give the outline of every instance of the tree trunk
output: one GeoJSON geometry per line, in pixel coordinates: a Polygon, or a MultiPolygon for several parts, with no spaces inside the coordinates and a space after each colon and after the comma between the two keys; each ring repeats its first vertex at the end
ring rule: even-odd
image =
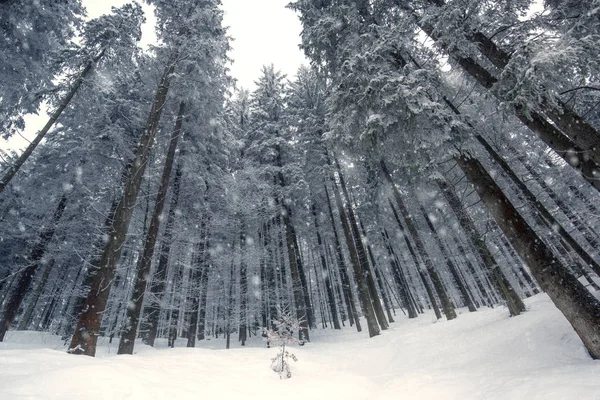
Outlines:
{"type": "MultiPolygon", "coordinates": [[[[154,252],[167,195],[171,173],[180,136],[184,116],[185,104],[181,101],[176,121],[175,128],[170,139],[154,209],[146,236],[142,254],[138,260],[136,269],[137,273],[134,283],[134,288],[127,312],[127,320],[119,343],[118,354],[133,354],[135,340],[147,284],[149,278],[154,252]]],[[[173,186],[173,198],[176,205],[179,194],[179,182],[182,170],[178,167],[173,186]]],[[[169,212],[169,223],[172,215],[174,219],[175,210],[171,208],[169,212]]]]}
{"type": "Polygon", "coordinates": [[[506,277],[500,269],[499,265],[477,232],[475,224],[462,205],[459,198],[446,181],[442,179],[437,179],[437,183],[441,191],[457,218],[463,230],[468,236],[471,242],[489,271],[491,272],[496,287],[506,302],[511,316],[515,316],[527,310],[526,307],[506,277]]]}
{"type": "Polygon", "coordinates": [[[358,226],[356,215],[352,207],[352,203],[350,197],[340,165],[337,159],[334,160],[337,168],[341,187],[346,201],[346,209],[349,222],[359,263],[369,291],[374,312],[381,329],[386,330],[389,326],[384,313],[376,286],[374,282],[373,275],[367,256],[367,252],[363,243],[358,226]]]}
{"type": "Polygon", "coordinates": [[[436,240],[444,258],[445,258],[448,269],[459,290],[464,305],[466,305],[469,311],[472,312],[478,311],[475,306],[464,281],[463,280],[457,267],[451,259],[446,249],[442,240],[430,219],[425,209],[421,206],[420,206],[422,214],[433,236],[436,240]]]}
{"type": "MultiPolygon", "coordinates": [[[[410,289],[407,281],[402,272],[402,270],[392,246],[388,232],[384,228],[381,233],[383,237],[385,246],[387,250],[390,261],[390,265],[394,279],[398,288],[399,294],[405,308],[407,309],[409,318],[415,318],[418,316],[416,308],[410,296],[410,289]]],[[[431,300],[435,302],[435,299],[431,300]]]]}
{"type": "Polygon", "coordinates": [[[448,320],[456,318],[456,313],[451,303],[441,280],[435,269],[418,232],[402,199],[399,191],[393,180],[391,175],[383,159],[380,162],[381,169],[385,177],[392,188],[397,205],[400,212],[405,221],[408,230],[414,242],[417,249],[424,259],[426,269],[440,300],[445,315],[448,320]]]}
{"type": "MultiPolygon", "coordinates": [[[[579,136],[569,137],[567,133],[561,130],[547,120],[544,115],[534,110],[528,110],[528,114],[522,106],[514,106],[515,114],[523,124],[536,134],[553,150],[575,169],[596,189],[600,191],[600,179],[596,179],[600,171],[600,148],[596,139],[592,142],[579,140],[579,136]],[[580,157],[579,154],[585,154],[590,157],[580,157]],[[578,139],[577,143],[574,138],[578,139]]],[[[491,89],[498,80],[487,70],[470,57],[463,57],[455,51],[448,52],[468,74],[472,76],[480,85],[489,90],[498,98],[499,94],[491,89]]],[[[419,26],[432,40],[437,41],[439,37],[432,26],[427,24],[419,24],[419,26]]],[[[577,129],[572,126],[568,129],[577,129]]]]}
{"type": "Polygon", "coordinates": [[[30,300],[28,305],[20,319],[19,324],[17,330],[22,331],[27,329],[31,322],[33,314],[36,308],[39,299],[46,286],[47,281],[50,274],[53,268],[55,262],[54,258],[48,261],[45,267],[41,278],[30,300]]]}
{"type": "Polygon", "coordinates": [[[309,324],[307,312],[307,306],[305,300],[305,294],[303,290],[298,264],[299,256],[296,252],[295,241],[296,241],[295,232],[292,227],[290,216],[290,211],[287,206],[283,218],[283,222],[285,227],[287,248],[292,280],[292,284],[294,300],[296,307],[296,313],[300,326],[299,339],[305,341],[309,341],[309,324]]]}
{"type": "Polygon", "coordinates": [[[2,317],[0,320],[0,342],[4,340],[5,335],[13,321],[33,279],[41,263],[46,251],[48,245],[54,236],[55,231],[66,207],[67,201],[66,193],[61,196],[53,215],[47,226],[43,228],[37,242],[32,249],[28,261],[28,265],[24,270],[19,272],[13,287],[12,293],[8,297],[3,308],[2,317]]]}
{"type": "Polygon", "coordinates": [[[102,49],[93,59],[89,61],[71,87],[69,91],[56,110],[52,114],[50,118],[43,128],[38,133],[19,157],[8,169],[0,181],[0,194],[3,191],[30,156],[66,108],[78,90],[93,67],[105,54],[105,49],[102,49]]]}
{"type": "Polygon", "coordinates": [[[577,281],[552,253],[531,227],[527,224],[484,168],[478,161],[463,154],[455,159],[484,202],[500,227],[515,249],[525,261],[542,288],[549,296],[573,327],[594,359],[600,357],[600,302],[577,281]]]}
{"type": "MultiPolygon", "coordinates": [[[[157,336],[159,315],[162,307],[162,301],[166,284],[168,266],[174,231],[176,215],[180,192],[181,179],[183,168],[180,162],[177,167],[173,183],[172,195],[166,224],[158,257],[158,264],[151,284],[149,288],[152,300],[148,302],[142,337],[145,344],[153,346],[157,336]]],[[[128,339],[135,338],[136,334],[135,330],[138,322],[151,265],[153,250],[143,254],[137,264],[144,269],[144,273],[140,276],[140,268],[137,269],[138,273],[136,280],[136,285],[132,299],[135,308],[128,308],[128,318],[135,318],[135,324],[131,325],[134,331],[128,333],[128,339]],[[141,260],[144,256],[149,256],[146,261],[141,260]],[[147,264],[142,266],[142,262],[147,264]],[[142,277],[142,281],[137,280],[142,277]]],[[[154,248],[158,233],[158,226],[153,227],[154,215],[153,216],[146,243],[150,240],[154,241],[151,246],[154,248]],[[154,238],[150,238],[150,232],[156,227],[154,238]]],[[[157,220],[157,225],[161,222],[163,205],[161,205],[157,220]]],[[[182,129],[179,116],[175,131],[182,129]]],[[[155,212],[158,205],[158,200],[161,195],[159,190],[155,212]]],[[[162,196],[162,203],[166,198],[166,191],[162,196]]],[[[168,169],[166,163],[163,173],[168,169]]],[[[168,162],[172,165],[173,159],[168,162]]],[[[168,187],[168,176],[166,181],[168,187]]],[[[131,345],[131,352],[134,346],[131,345]]]]}
{"type": "Polygon", "coordinates": [[[324,275],[324,283],[327,295],[328,303],[332,318],[334,329],[341,329],[338,317],[337,308],[332,285],[331,282],[328,271],[327,264],[323,250],[323,244],[320,232],[317,213],[314,201],[311,207],[314,221],[318,247],[320,256],[321,266],[324,275]]]}
{"type": "Polygon", "coordinates": [[[246,238],[245,225],[242,219],[240,230],[240,316],[239,337],[238,339],[244,347],[247,339],[248,322],[247,321],[247,299],[248,295],[247,274],[247,266],[244,258],[245,254],[246,238]]]}
{"type": "Polygon", "coordinates": [[[76,354],[95,355],[97,339],[102,319],[108,299],[112,280],[114,276],[116,265],[120,257],[122,247],[125,241],[134,207],[136,203],[143,177],[167,96],[172,75],[175,69],[176,54],[170,61],[163,74],[156,93],[154,102],[151,108],[145,130],[140,140],[135,159],[129,172],[128,179],[121,198],[116,208],[115,215],[110,227],[107,241],[96,273],[93,279],[89,293],[70,345],[70,352],[76,354]]]}
{"type": "Polygon", "coordinates": [[[358,316],[356,312],[356,308],[354,305],[354,296],[344,260],[341,243],[338,235],[329,192],[326,185],[324,185],[326,197],[327,197],[328,208],[335,240],[336,256],[337,264],[340,275],[345,304],[348,311],[349,321],[351,326],[355,322],[358,333],[362,330],[358,316]]]}
{"type": "Polygon", "coordinates": [[[358,288],[358,296],[364,315],[366,319],[370,338],[380,334],[379,328],[371,300],[367,283],[360,266],[359,257],[356,250],[349,222],[344,210],[343,203],[336,184],[333,181],[334,187],[334,194],[342,226],[350,256],[352,268],[354,273],[354,277],[358,288]]]}
{"type": "Polygon", "coordinates": [[[519,178],[510,167],[506,161],[496,152],[486,139],[480,135],[476,135],[476,139],[480,142],[493,159],[502,169],[515,185],[518,187],[529,204],[533,206],[547,227],[548,228],[558,233],[573,250],[577,253],[579,257],[593,269],[596,274],[600,276],[600,264],[593,259],[589,254],[570,234],[556,219],[523,182],[519,178]]]}

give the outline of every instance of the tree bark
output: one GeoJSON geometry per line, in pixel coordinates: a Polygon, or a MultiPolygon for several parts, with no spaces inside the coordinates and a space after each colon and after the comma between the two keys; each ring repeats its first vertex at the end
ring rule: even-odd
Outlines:
{"type": "Polygon", "coordinates": [[[393,181],[393,179],[383,159],[380,162],[381,169],[386,179],[392,188],[397,205],[400,212],[405,221],[408,230],[414,242],[417,249],[424,259],[427,272],[432,282],[440,300],[445,315],[448,321],[457,317],[455,310],[451,303],[441,280],[435,269],[431,260],[427,252],[416,227],[413,223],[407,208],[405,206],[400,193],[397,187],[393,181]]]}
{"type": "Polygon", "coordinates": [[[315,230],[317,238],[322,271],[323,271],[324,283],[327,295],[328,303],[332,318],[334,329],[341,329],[338,316],[336,303],[332,285],[328,270],[323,248],[323,242],[321,237],[316,208],[314,201],[311,207],[315,226],[315,230]]]}
{"type": "Polygon", "coordinates": [[[354,238],[354,244],[357,254],[359,263],[368,288],[375,315],[381,329],[385,331],[388,327],[388,323],[385,316],[377,288],[374,282],[373,275],[367,256],[367,252],[363,243],[359,229],[355,212],[352,207],[352,203],[350,197],[340,165],[336,157],[334,158],[343,194],[346,201],[346,209],[352,235],[354,238]]]}
{"type": "Polygon", "coordinates": [[[348,313],[350,325],[356,323],[357,332],[361,332],[362,330],[354,302],[354,295],[344,260],[341,243],[338,235],[330,197],[327,185],[324,185],[326,197],[327,197],[328,208],[334,235],[337,265],[342,285],[342,290],[344,294],[344,299],[348,313]]]}
{"type": "Polygon", "coordinates": [[[577,253],[579,257],[593,269],[596,274],[600,276],[600,264],[593,259],[589,254],[554,217],[550,212],[539,200],[514,172],[507,163],[495,150],[484,137],[480,135],[476,135],[476,139],[480,142],[493,159],[502,169],[511,180],[520,190],[525,197],[528,203],[533,206],[545,224],[547,228],[551,229],[559,234],[570,247],[577,253]]]}
{"type": "Polygon", "coordinates": [[[451,259],[446,249],[442,240],[430,219],[425,209],[421,206],[421,211],[428,227],[436,240],[444,258],[445,258],[448,269],[460,292],[463,302],[471,313],[477,311],[467,287],[461,276],[461,275],[457,267],[451,259]]]}
{"type": "Polygon", "coordinates": [[[527,224],[481,164],[476,160],[465,155],[455,157],[457,162],[470,181],[504,233],[515,249],[525,261],[542,288],[573,327],[593,358],[600,358],[600,302],[576,280],[552,253],[531,227],[527,224]]]}
{"type": "Polygon", "coordinates": [[[366,319],[370,338],[380,334],[379,328],[369,293],[368,285],[360,267],[359,258],[355,247],[351,230],[348,220],[344,210],[343,203],[336,184],[333,182],[334,187],[333,190],[346,242],[350,255],[351,265],[354,273],[354,277],[358,288],[358,296],[364,315],[366,319]]]}
{"type": "Polygon", "coordinates": [[[56,110],[52,114],[50,118],[43,128],[38,133],[19,157],[8,169],[0,181],[0,194],[3,191],[30,156],[67,107],[74,96],[95,64],[105,55],[105,49],[102,49],[93,59],[89,61],[72,85],[69,91],[56,110]]]}
{"type": "Polygon", "coordinates": [[[492,275],[496,287],[506,302],[511,316],[515,316],[527,310],[526,307],[506,277],[502,272],[497,262],[477,232],[475,224],[462,205],[459,198],[446,181],[440,178],[436,181],[443,195],[455,214],[463,230],[468,236],[471,242],[485,265],[492,275]]]}
{"type": "Polygon", "coordinates": [[[247,321],[247,299],[248,295],[247,272],[247,267],[244,259],[246,242],[245,224],[242,219],[240,229],[240,316],[239,337],[238,339],[244,347],[247,339],[248,322],[247,321]]]}
{"type": "Polygon", "coordinates": [[[169,90],[170,81],[175,68],[176,54],[171,59],[164,71],[157,89],[154,102],[151,108],[144,133],[140,139],[134,162],[129,172],[128,179],[121,198],[115,210],[115,215],[109,230],[108,239],[101,257],[98,269],[93,279],[89,293],[70,345],[70,353],[95,356],[97,339],[102,319],[109,296],[111,284],[126,236],[131,218],[137,199],[146,166],[169,90]]]}
{"type": "Polygon", "coordinates": [[[61,196],[53,215],[47,226],[43,228],[37,242],[32,249],[29,258],[27,267],[22,271],[18,272],[12,291],[5,303],[0,321],[0,342],[4,340],[5,335],[13,321],[32,281],[38,269],[45,254],[48,245],[54,236],[55,231],[66,207],[67,201],[66,193],[61,196]]]}
{"type": "MultiPolygon", "coordinates": [[[[134,347],[143,302],[150,273],[154,252],[167,195],[172,168],[178,143],[180,138],[185,109],[185,104],[181,101],[175,126],[170,139],[154,209],[146,237],[142,254],[138,260],[136,269],[137,273],[134,283],[134,288],[127,312],[127,321],[119,343],[118,354],[132,354],[134,347]]],[[[179,195],[179,182],[182,170],[178,167],[173,186],[173,199],[176,207],[177,199],[179,195]]],[[[172,207],[169,212],[169,222],[175,211],[172,207]]]]}

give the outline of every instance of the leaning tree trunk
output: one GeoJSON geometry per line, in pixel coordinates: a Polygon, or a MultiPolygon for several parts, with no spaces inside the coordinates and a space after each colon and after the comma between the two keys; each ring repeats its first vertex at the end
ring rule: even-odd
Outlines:
{"type": "MultiPolygon", "coordinates": [[[[581,156],[592,158],[596,164],[600,164],[600,132],[558,98],[557,100],[559,108],[552,107],[547,99],[542,98],[538,105],[543,113],[568,137],[579,147],[587,151],[581,156]]],[[[508,65],[512,57],[495,43],[495,42],[480,31],[471,31],[466,34],[465,38],[475,44],[482,54],[500,70],[504,70],[508,65]]],[[[431,0],[434,4],[439,2],[439,0],[431,0]]]]}
{"type": "Polygon", "coordinates": [[[238,339],[241,343],[242,347],[246,345],[248,326],[247,309],[248,288],[247,279],[247,266],[244,259],[246,242],[245,224],[242,219],[240,229],[240,318],[239,335],[238,339]]]}
{"type": "MultiPolygon", "coordinates": [[[[185,104],[181,101],[176,121],[175,128],[172,133],[169,144],[165,160],[161,179],[156,198],[155,206],[145,240],[142,254],[138,260],[136,269],[137,273],[135,279],[131,300],[127,308],[127,320],[119,343],[118,354],[132,354],[133,352],[137,330],[148,279],[150,276],[151,265],[167,195],[172,168],[179,139],[180,139],[185,109],[185,104]]],[[[174,183],[173,194],[173,198],[177,198],[179,194],[179,186],[180,168],[174,183]]],[[[176,210],[170,210],[169,216],[176,210]]]]}
{"type": "Polygon", "coordinates": [[[20,319],[19,324],[16,330],[22,331],[27,329],[31,322],[33,314],[36,308],[39,299],[46,286],[47,281],[50,274],[53,268],[55,261],[56,260],[52,259],[48,261],[45,267],[41,278],[34,292],[29,301],[29,303],[20,319]]]}
{"type": "Polygon", "coordinates": [[[422,214],[431,233],[436,240],[444,258],[445,258],[448,269],[456,284],[459,289],[463,302],[471,313],[477,311],[468,289],[459,272],[458,268],[451,259],[449,254],[446,249],[442,240],[430,219],[426,211],[423,206],[420,206],[422,214]]]}
{"type": "Polygon", "coordinates": [[[563,239],[578,255],[578,256],[592,268],[596,274],[600,276],[600,266],[578,242],[572,236],[533,193],[522,181],[510,167],[506,161],[499,155],[484,137],[480,135],[476,135],[476,139],[480,142],[493,159],[502,169],[511,180],[520,190],[530,205],[534,207],[536,211],[548,228],[559,234],[563,239]]]}
{"type": "Polygon", "coordinates": [[[5,301],[0,321],[0,342],[4,340],[5,335],[13,321],[33,279],[40,265],[48,245],[54,236],[57,225],[62,216],[67,204],[67,197],[65,192],[61,197],[52,217],[47,226],[43,228],[37,242],[32,249],[27,266],[23,271],[19,271],[11,293],[5,301]]]}
{"type": "MultiPolygon", "coordinates": [[[[169,213],[167,219],[158,258],[158,264],[155,271],[152,283],[149,289],[152,295],[152,299],[147,306],[146,319],[142,337],[145,344],[153,346],[157,335],[160,310],[166,284],[167,273],[175,222],[180,192],[181,178],[183,169],[181,164],[178,164],[175,177],[173,183],[173,191],[169,208],[169,213]]],[[[141,299],[135,308],[143,306],[141,299]]],[[[150,265],[152,257],[151,254],[148,261],[150,265]]],[[[149,264],[147,272],[149,274],[149,264]]],[[[145,290],[145,284],[142,289],[145,290]]],[[[139,312],[136,318],[139,318],[139,312]]],[[[141,292],[142,297],[144,292],[141,292]]]]}
{"type": "Polygon", "coordinates": [[[50,118],[43,128],[38,133],[19,157],[8,169],[0,180],[0,194],[3,191],[30,156],[69,104],[72,99],[83,83],[86,77],[93,68],[93,66],[105,55],[105,49],[102,49],[93,59],[89,61],[71,87],[69,91],[56,110],[52,114],[50,118]]]}
{"type": "Polygon", "coordinates": [[[381,169],[386,179],[392,188],[397,205],[400,212],[405,221],[408,230],[419,252],[424,258],[426,269],[428,273],[440,300],[443,309],[447,319],[450,320],[456,318],[457,316],[441,280],[435,269],[431,260],[427,253],[424,245],[416,227],[413,223],[410,215],[403,201],[399,191],[393,180],[393,179],[383,159],[380,162],[381,169]]]}
{"type": "Polygon", "coordinates": [[[116,208],[114,218],[110,227],[107,241],[91,285],[90,291],[85,304],[70,345],[70,352],[76,354],[83,354],[94,357],[102,318],[106,307],[111,287],[108,283],[112,281],[127,233],[148,160],[168,93],[171,78],[175,69],[176,54],[171,59],[164,71],[157,89],[154,102],[151,108],[144,133],[140,139],[134,162],[131,167],[123,194],[116,208]]]}
{"type": "Polygon", "coordinates": [[[477,192],[514,248],[528,265],[532,273],[541,286],[572,326],[581,339],[593,358],[600,358],[600,302],[571,275],[523,218],[498,186],[479,161],[465,155],[456,156],[456,161],[475,188],[477,192]]]}
{"type": "MultiPolygon", "coordinates": [[[[600,179],[596,179],[600,171],[600,141],[597,132],[593,135],[589,134],[577,133],[577,124],[573,125],[573,120],[565,123],[566,117],[563,113],[562,118],[559,112],[549,110],[549,114],[555,117],[551,123],[543,114],[535,110],[525,110],[523,106],[518,105],[514,107],[515,114],[519,120],[533,132],[537,134],[542,140],[570,165],[576,169],[595,189],[600,190],[600,179]],[[562,131],[561,126],[565,127],[566,131],[562,131]],[[578,156],[585,153],[586,157],[578,156]]],[[[497,91],[492,90],[497,80],[489,71],[476,62],[473,58],[460,55],[457,51],[446,49],[449,54],[455,59],[465,72],[472,76],[480,85],[491,92],[502,101],[503,99],[497,91]]],[[[419,23],[419,27],[434,41],[438,40],[439,36],[433,27],[426,23],[419,23]]],[[[578,123],[586,123],[581,118],[578,123]]]]}
{"type": "Polygon", "coordinates": [[[377,288],[374,282],[373,275],[369,264],[367,252],[363,243],[358,226],[357,219],[350,200],[350,197],[340,165],[336,157],[335,162],[338,172],[340,183],[346,202],[346,209],[349,222],[359,263],[367,284],[374,312],[381,329],[386,330],[389,326],[385,316],[377,288]]]}
{"type": "Polygon", "coordinates": [[[348,313],[350,325],[356,322],[356,327],[358,332],[361,332],[362,330],[354,302],[354,296],[344,260],[341,243],[338,235],[329,192],[326,185],[324,185],[325,190],[325,194],[327,198],[328,208],[334,235],[337,265],[342,285],[342,290],[344,295],[344,299],[348,313]]]}
{"type": "Polygon", "coordinates": [[[445,180],[440,178],[436,181],[441,191],[457,218],[463,230],[468,236],[471,242],[490,273],[492,274],[495,285],[506,302],[511,316],[515,316],[525,311],[526,307],[506,277],[502,272],[496,260],[487,247],[485,243],[478,233],[474,222],[463,207],[461,202],[456,194],[445,180]]]}
{"type": "Polygon", "coordinates": [[[326,289],[328,303],[332,318],[334,329],[341,329],[340,325],[337,311],[337,307],[332,284],[329,276],[326,259],[324,254],[323,243],[320,231],[317,213],[314,201],[311,208],[312,211],[317,239],[321,264],[321,267],[323,271],[325,289],[326,289]]]}
{"type": "Polygon", "coordinates": [[[384,240],[384,244],[387,250],[390,262],[391,270],[402,301],[408,312],[408,316],[410,319],[415,318],[418,316],[415,305],[411,298],[410,289],[394,251],[392,245],[389,235],[384,228],[381,232],[384,240]]]}
{"type": "MultiPolygon", "coordinates": [[[[408,236],[405,231],[404,227],[398,214],[391,200],[392,199],[388,199],[390,206],[396,221],[400,230],[401,235],[404,239],[420,277],[429,299],[433,310],[437,319],[441,319],[441,314],[435,297],[430,289],[429,285],[421,268],[418,256],[410,241],[408,236]]],[[[385,231],[387,239],[389,240],[389,235],[385,231]]],[[[391,242],[390,242],[390,247],[393,252],[393,247],[391,247],[391,242]]],[[[396,261],[399,266],[399,261],[397,258],[396,261]]],[[[408,290],[408,282],[406,282],[407,288],[408,290]]]]}
{"type": "Polygon", "coordinates": [[[347,246],[350,254],[350,258],[355,280],[358,288],[358,296],[364,315],[366,319],[370,338],[380,334],[379,328],[371,300],[367,283],[361,269],[358,255],[355,247],[351,230],[348,220],[344,210],[343,203],[336,184],[333,182],[334,185],[333,190],[347,246]]]}

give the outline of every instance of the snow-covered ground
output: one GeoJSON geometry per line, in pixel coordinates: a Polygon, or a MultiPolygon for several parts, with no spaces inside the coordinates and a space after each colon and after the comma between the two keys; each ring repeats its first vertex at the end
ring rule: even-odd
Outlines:
{"type": "MultiPolygon", "coordinates": [[[[0,344],[0,399],[103,399],[233,399],[370,399],[545,399],[600,399],[600,361],[591,360],[574,332],[545,295],[526,300],[530,310],[522,316],[509,318],[505,308],[461,314],[457,320],[435,322],[433,315],[422,316],[415,320],[409,320],[400,315],[390,330],[372,339],[349,328],[341,331],[313,331],[311,344],[291,349],[298,359],[292,366],[293,378],[283,381],[269,368],[270,360],[277,352],[276,348],[267,349],[258,337],[245,348],[221,349],[225,341],[213,339],[199,343],[203,348],[154,349],[137,344],[135,356],[115,356],[116,344],[102,344],[97,358],[68,355],[58,337],[31,332],[10,332],[5,342],[0,344]]],[[[178,340],[178,344],[184,346],[184,340],[178,340]]]]}

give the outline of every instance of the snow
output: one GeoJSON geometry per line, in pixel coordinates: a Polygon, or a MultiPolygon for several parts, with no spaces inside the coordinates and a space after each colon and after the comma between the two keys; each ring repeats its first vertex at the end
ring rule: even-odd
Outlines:
{"type": "MultiPolygon", "coordinates": [[[[0,344],[0,399],[168,399],[196,399],[201,398],[244,399],[284,398],[288,400],[303,399],[499,399],[600,399],[600,361],[591,360],[570,326],[544,294],[526,300],[529,312],[509,319],[506,308],[483,309],[475,313],[463,313],[454,321],[436,320],[431,313],[409,321],[400,312],[391,329],[372,339],[347,327],[343,331],[319,330],[311,332],[312,343],[292,349],[299,361],[291,364],[293,377],[282,381],[269,367],[271,358],[278,352],[277,348],[267,349],[260,338],[252,337],[244,349],[232,338],[233,349],[225,350],[222,338],[199,342],[203,348],[164,348],[166,341],[160,341],[158,350],[137,344],[137,354],[130,356],[115,356],[117,343],[101,342],[97,358],[68,355],[59,337],[35,332],[8,332],[6,341],[0,344]]],[[[178,339],[177,344],[185,347],[185,340],[178,339]]]]}

